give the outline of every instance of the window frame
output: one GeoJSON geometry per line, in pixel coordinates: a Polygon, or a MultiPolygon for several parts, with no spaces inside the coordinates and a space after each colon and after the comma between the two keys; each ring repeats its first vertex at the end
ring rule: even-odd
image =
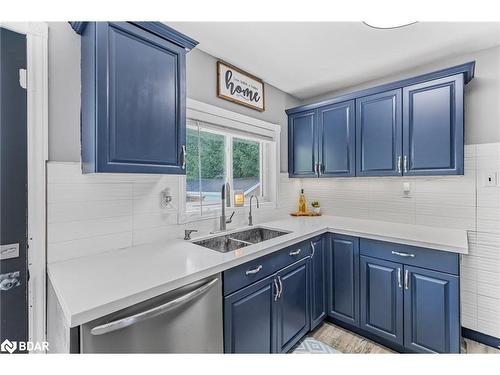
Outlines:
{"type": "MultiPolygon", "coordinates": [[[[280,162],[279,157],[279,141],[281,126],[233,112],[188,98],[186,116],[189,122],[199,122],[200,130],[224,135],[225,143],[225,167],[226,179],[231,185],[231,210],[237,212],[248,209],[247,199],[243,207],[234,207],[233,194],[233,172],[232,167],[233,159],[232,140],[235,138],[253,141],[257,141],[261,144],[260,151],[260,167],[261,181],[265,191],[265,199],[261,203],[261,207],[277,208],[277,200],[280,162]]],[[[186,175],[179,179],[179,212],[178,219],[179,223],[207,219],[217,217],[221,211],[220,204],[202,205],[192,209],[186,201],[186,175]]]]}

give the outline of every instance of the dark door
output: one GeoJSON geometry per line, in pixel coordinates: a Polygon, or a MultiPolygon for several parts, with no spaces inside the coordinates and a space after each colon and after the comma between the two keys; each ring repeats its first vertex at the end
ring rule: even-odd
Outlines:
{"type": "Polygon", "coordinates": [[[341,235],[330,235],[327,258],[327,266],[328,282],[327,286],[328,304],[328,315],[335,318],[352,325],[359,326],[359,238],[341,235]]]}
{"type": "Polygon", "coordinates": [[[275,344],[275,306],[277,303],[276,295],[278,291],[274,276],[270,276],[236,292],[224,298],[224,343],[225,353],[270,353],[274,352],[275,344]]]}
{"type": "Polygon", "coordinates": [[[309,331],[310,324],[309,305],[309,277],[307,264],[310,258],[305,258],[279,271],[277,275],[280,291],[278,299],[278,309],[276,315],[277,327],[277,352],[286,352],[291,349],[300,338],[309,331]]]}
{"type": "Polygon", "coordinates": [[[339,176],[355,176],[355,123],[354,100],[349,101],[332,105],[318,109],[318,134],[319,156],[319,175],[324,177],[339,176]]]}
{"type": "Polygon", "coordinates": [[[313,177],[317,176],[316,170],[318,162],[317,147],[316,110],[295,114],[289,116],[289,132],[288,136],[289,140],[289,173],[290,177],[313,177]]]}
{"type": "Polygon", "coordinates": [[[363,97],[356,100],[356,176],[374,176],[401,175],[402,140],[401,89],[390,91],[363,97]]]}
{"type": "Polygon", "coordinates": [[[404,343],[406,348],[417,352],[460,353],[459,287],[458,276],[405,265],[404,290],[404,343]]]}
{"type": "Polygon", "coordinates": [[[311,277],[311,325],[310,329],[312,330],[316,327],[325,319],[327,306],[326,299],[326,282],[327,278],[326,267],[326,253],[324,243],[324,237],[319,238],[311,241],[311,257],[310,261],[311,277]]]}
{"type": "Polygon", "coordinates": [[[178,46],[126,22],[110,23],[98,21],[96,34],[97,42],[97,60],[98,144],[97,148],[98,160],[98,172],[109,172],[185,173],[182,147],[185,145],[185,50],[178,46]]]}
{"type": "Polygon", "coordinates": [[[2,259],[0,261],[0,341],[7,339],[11,341],[27,341],[28,337],[27,298],[27,120],[27,99],[26,90],[20,86],[20,69],[26,69],[26,36],[19,34],[0,27],[0,64],[1,70],[0,77],[1,97],[0,106],[1,110],[0,137],[1,159],[0,163],[1,199],[0,235],[2,259]],[[15,257],[17,246],[19,255],[15,257]],[[10,255],[14,257],[6,259],[10,255]]]}
{"type": "Polygon", "coordinates": [[[436,175],[463,174],[463,127],[463,74],[452,76],[403,88],[403,135],[404,175],[436,175]]]}
{"type": "Polygon", "coordinates": [[[398,344],[403,345],[403,288],[402,281],[403,267],[401,264],[368,257],[360,256],[361,289],[361,328],[366,330],[380,337],[398,344]]]}

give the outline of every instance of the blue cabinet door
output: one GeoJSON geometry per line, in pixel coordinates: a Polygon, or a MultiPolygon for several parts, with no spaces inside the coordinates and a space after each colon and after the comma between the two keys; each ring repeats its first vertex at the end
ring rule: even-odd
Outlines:
{"type": "Polygon", "coordinates": [[[362,256],[360,258],[361,288],[361,328],[389,341],[403,345],[403,292],[402,281],[403,265],[374,258],[362,256]]]}
{"type": "Polygon", "coordinates": [[[257,282],[230,295],[224,298],[224,347],[226,353],[271,353],[275,351],[275,304],[277,304],[275,297],[278,291],[274,279],[274,275],[257,282]]]}
{"type": "Polygon", "coordinates": [[[326,253],[324,244],[325,242],[324,237],[320,237],[322,238],[311,240],[311,257],[310,261],[311,277],[311,310],[311,325],[310,329],[312,330],[318,326],[326,317],[327,307],[326,285],[327,279],[326,264],[326,253]]]}
{"type": "Polygon", "coordinates": [[[319,173],[320,177],[351,176],[355,176],[355,123],[354,100],[336,104],[318,109],[318,133],[319,173]]]}
{"type": "Polygon", "coordinates": [[[404,175],[436,175],[463,174],[464,123],[463,116],[463,74],[453,76],[422,83],[403,88],[403,153],[405,161],[404,170],[404,175]]]}
{"type": "Polygon", "coordinates": [[[401,175],[402,140],[401,95],[401,88],[356,99],[356,176],[392,176],[401,175]]]}
{"type": "Polygon", "coordinates": [[[327,259],[327,285],[328,307],[328,316],[332,317],[355,326],[359,326],[359,238],[335,234],[329,236],[327,259]]]}
{"type": "Polygon", "coordinates": [[[84,172],[164,173],[173,174],[184,174],[185,118],[185,49],[182,47],[132,24],[125,22],[90,22],[82,35],[82,156],[84,172]]]}
{"type": "Polygon", "coordinates": [[[288,130],[289,132],[288,137],[289,141],[288,150],[288,168],[290,177],[317,177],[316,169],[318,164],[317,145],[317,112],[314,110],[296,114],[289,116],[288,122],[289,124],[288,130]]]}
{"type": "MultiPolygon", "coordinates": [[[[278,283],[280,287],[276,316],[277,327],[276,331],[277,343],[277,352],[286,352],[292,348],[309,330],[310,325],[309,302],[309,268],[308,266],[309,258],[305,258],[277,272],[278,283]]],[[[260,326],[254,325],[254,330],[261,330],[260,326]]]]}
{"type": "Polygon", "coordinates": [[[404,344],[407,349],[418,352],[430,353],[434,352],[441,353],[460,353],[459,284],[458,276],[405,265],[404,314],[404,344]]]}

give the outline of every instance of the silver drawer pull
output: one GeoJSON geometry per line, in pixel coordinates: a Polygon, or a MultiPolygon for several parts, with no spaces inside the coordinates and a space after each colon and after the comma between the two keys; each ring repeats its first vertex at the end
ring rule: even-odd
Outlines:
{"type": "Polygon", "coordinates": [[[300,254],[301,250],[300,248],[295,251],[292,251],[288,254],[291,256],[296,256],[300,254]]]}
{"type": "Polygon", "coordinates": [[[205,293],[218,282],[219,278],[216,278],[209,281],[198,288],[188,293],[166,303],[143,312],[114,321],[95,327],[91,331],[91,335],[100,335],[115,331],[163,314],[188,302],[200,296],[205,293]]]}
{"type": "Polygon", "coordinates": [[[394,255],[396,255],[404,257],[410,257],[414,258],[415,256],[415,254],[402,252],[392,251],[390,252],[394,255]]]}
{"type": "Polygon", "coordinates": [[[259,266],[253,269],[248,270],[246,271],[246,275],[251,275],[256,274],[262,270],[263,266],[261,265],[259,265],[259,266]]]}

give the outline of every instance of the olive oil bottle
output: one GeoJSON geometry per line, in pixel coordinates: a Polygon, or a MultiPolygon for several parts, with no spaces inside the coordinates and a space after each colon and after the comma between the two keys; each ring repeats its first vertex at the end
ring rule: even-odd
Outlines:
{"type": "Polygon", "coordinates": [[[301,192],[299,196],[298,207],[298,211],[301,213],[306,213],[307,211],[307,202],[304,193],[304,189],[301,189],[301,192]]]}

